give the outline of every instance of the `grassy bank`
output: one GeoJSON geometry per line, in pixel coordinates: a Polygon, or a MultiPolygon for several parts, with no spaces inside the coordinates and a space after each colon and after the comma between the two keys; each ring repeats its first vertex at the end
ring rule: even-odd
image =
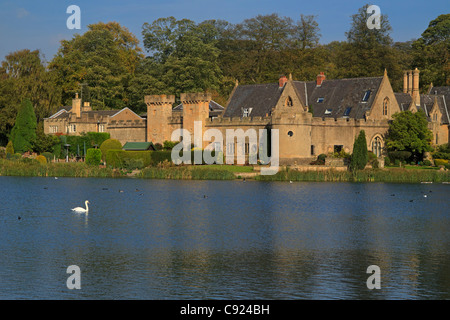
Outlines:
{"type": "Polygon", "coordinates": [[[403,183],[437,182],[450,182],[450,171],[426,170],[413,169],[395,168],[390,168],[388,169],[366,169],[353,173],[349,171],[337,171],[332,169],[325,171],[301,171],[285,169],[278,172],[277,174],[269,176],[258,176],[254,179],[261,181],[306,181],[329,182],[380,182],[403,183]]]}
{"type": "Polygon", "coordinates": [[[142,170],[137,176],[138,177],[148,179],[172,179],[195,180],[231,180],[235,179],[235,175],[231,172],[226,170],[213,169],[194,167],[182,166],[184,167],[172,167],[164,168],[148,167],[142,170]]]}
{"type": "Polygon", "coordinates": [[[101,168],[97,166],[90,166],[80,162],[76,163],[52,163],[42,164],[34,162],[11,161],[2,159],[0,159],[0,175],[5,176],[26,176],[49,177],[101,177],[99,178],[108,177],[117,177],[122,175],[109,168],[101,168]]]}
{"type": "MultiPolygon", "coordinates": [[[[300,171],[288,168],[280,170],[277,174],[265,176],[258,175],[252,178],[259,181],[303,181],[326,182],[381,182],[404,183],[437,182],[450,182],[450,171],[420,169],[416,168],[399,168],[367,169],[353,173],[348,171],[327,170],[323,171],[300,171]]],[[[111,177],[115,178],[127,176],[125,171],[86,165],[85,163],[53,163],[41,164],[34,161],[13,161],[0,159],[0,176],[27,176],[50,177],[95,177],[102,178],[111,177]]],[[[147,167],[138,172],[134,177],[146,179],[172,179],[195,180],[234,180],[239,173],[253,172],[253,168],[249,166],[209,165],[202,166],[189,166],[147,167]]]]}

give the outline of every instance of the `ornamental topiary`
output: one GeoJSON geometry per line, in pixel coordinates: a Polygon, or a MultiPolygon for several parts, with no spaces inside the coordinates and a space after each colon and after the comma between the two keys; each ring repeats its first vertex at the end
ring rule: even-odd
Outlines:
{"type": "Polygon", "coordinates": [[[101,144],[100,148],[102,155],[102,160],[105,161],[108,150],[118,150],[122,149],[122,144],[116,139],[107,139],[101,144]]]}

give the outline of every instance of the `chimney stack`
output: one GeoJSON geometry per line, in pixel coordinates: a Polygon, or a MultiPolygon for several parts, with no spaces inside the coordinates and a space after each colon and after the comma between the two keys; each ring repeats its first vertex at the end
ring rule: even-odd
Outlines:
{"type": "Polygon", "coordinates": [[[411,94],[412,96],[412,85],[413,87],[412,78],[412,72],[410,69],[408,72],[407,70],[408,80],[408,88],[407,93],[411,94]]]}
{"type": "Polygon", "coordinates": [[[412,71],[413,82],[412,91],[412,96],[415,101],[416,105],[420,105],[420,101],[419,84],[419,75],[420,71],[419,71],[416,66],[415,70],[412,71]]]}
{"type": "Polygon", "coordinates": [[[284,87],[285,84],[288,80],[286,76],[284,75],[280,77],[279,82],[279,88],[280,88],[284,87]]]}
{"type": "Polygon", "coordinates": [[[72,113],[76,114],[76,117],[81,117],[81,100],[78,96],[78,92],[77,94],[76,92],[75,97],[72,101],[72,113]]]}
{"type": "Polygon", "coordinates": [[[317,79],[316,84],[317,86],[321,86],[322,82],[326,79],[326,75],[325,77],[324,72],[320,72],[320,73],[321,74],[317,75],[317,79]]]}
{"type": "Polygon", "coordinates": [[[403,78],[403,93],[407,93],[408,91],[408,76],[407,71],[404,71],[403,78]]]}

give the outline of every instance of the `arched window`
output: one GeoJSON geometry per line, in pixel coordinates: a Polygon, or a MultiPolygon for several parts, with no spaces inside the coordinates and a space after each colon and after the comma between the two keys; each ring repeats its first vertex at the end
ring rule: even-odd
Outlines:
{"type": "Polygon", "coordinates": [[[285,105],[289,107],[292,107],[293,106],[293,102],[291,97],[288,97],[285,102],[285,105]]]}
{"type": "Polygon", "coordinates": [[[377,136],[372,140],[372,152],[378,157],[380,157],[382,154],[382,141],[381,137],[377,136]]]}
{"type": "Polygon", "coordinates": [[[386,97],[383,102],[383,115],[388,115],[389,101],[390,100],[386,97]]]}

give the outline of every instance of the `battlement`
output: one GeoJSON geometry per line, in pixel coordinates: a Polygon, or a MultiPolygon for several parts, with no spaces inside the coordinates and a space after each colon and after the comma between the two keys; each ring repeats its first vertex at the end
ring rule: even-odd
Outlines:
{"type": "Polygon", "coordinates": [[[180,99],[183,104],[194,104],[204,102],[208,102],[210,101],[212,97],[210,93],[181,93],[180,95],[180,99]]]}
{"type": "Polygon", "coordinates": [[[249,124],[247,125],[266,125],[271,122],[272,118],[270,117],[265,117],[259,116],[257,117],[220,117],[212,119],[209,121],[208,126],[221,125],[236,125],[236,126],[249,124]]]}
{"type": "Polygon", "coordinates": [[[147,105],[163,105],[167,104],[172,105],[174,102],[175,104],[175,96],[173,95],[148,95],[144,97],[144,100],[147,105]]]}
{"type": "Polygon", "coordinates": [[[122,128],[126,127],[133,128],[145,128],[146,126],[146,120],[144,119],[140,120],[111,120],[108,124],[108,128],[122,128]]]}

